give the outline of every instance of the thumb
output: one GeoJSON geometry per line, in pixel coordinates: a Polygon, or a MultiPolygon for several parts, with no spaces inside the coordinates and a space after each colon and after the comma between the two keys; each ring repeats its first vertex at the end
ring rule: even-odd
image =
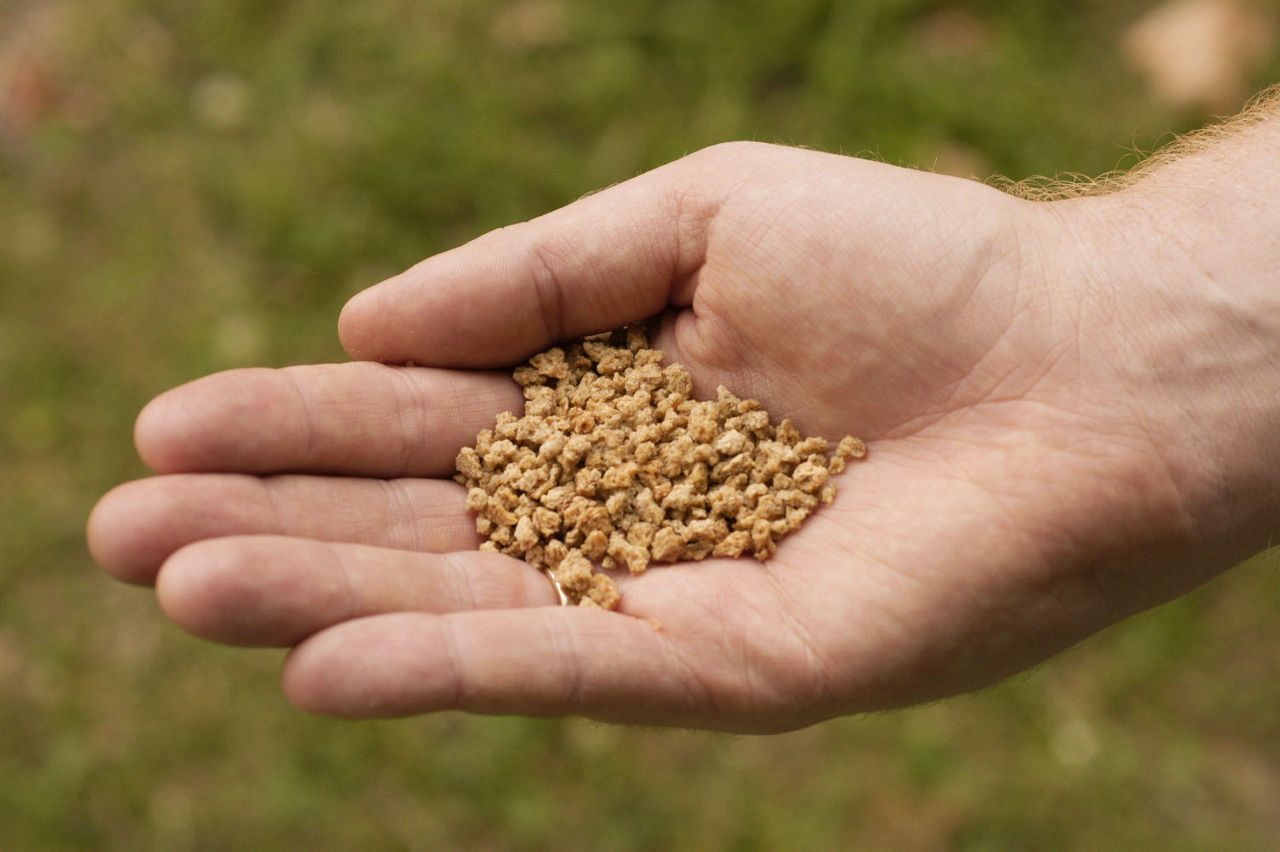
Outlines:
{"type": "Polygon", "coordinates": [[[352,358],[398,363],[411,360],[423,365],[446,367],[495,367],[511,364],[561,339],[607,330],[651,316],[666,307],[674,287],[697,272],[704,258],[706,227],[720,202],[705,169],[689,168],[701,156],[694,154],[530,221],[496,230],[457,248],[426,259],[405,272],[356,295],[345,306],[338,325],[341,341],[352,358]]]}

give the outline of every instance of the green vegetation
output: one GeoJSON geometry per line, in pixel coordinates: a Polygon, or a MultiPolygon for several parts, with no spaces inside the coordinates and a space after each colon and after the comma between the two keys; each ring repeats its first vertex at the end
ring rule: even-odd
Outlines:
{"type": "Polygon", "coordinates": [[[609,4],[578,0],[316,3],[168,0],[9,1],[0,6],[0,59],[27,62],[26,118],[10,116],[0,150],[0,848],[143,848],[1266,848],[1280,835],[1280,591],[1274,562],[1257,561],[1164,610],[1132,620],[1030,674],[974,697],[762,739],[607,727],[579,721],[437,717],[360,725],[306,717],[285,705],[275,682],[279,653],[224,650],[185,636],[162,619],[148,593],[116,586],[90,566],[82,523],[99,493],[144,472],[129,448],[132,417],[147,399],[169,386],[224,367],[340,359],[333,323],[345,297],[418,259],[494,227],[532,216],[707,144],[737,137],[790,143],[981,175],[1104,171],[1205,118],[1155,106],[1118,56],[1119,33],[1148,2],[874,2],[654,0],[609,4]]]}

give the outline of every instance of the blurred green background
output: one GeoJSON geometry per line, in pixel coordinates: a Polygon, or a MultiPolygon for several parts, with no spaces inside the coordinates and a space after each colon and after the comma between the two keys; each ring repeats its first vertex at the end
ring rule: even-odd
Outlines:
{"type": "Polygon", "coordinates": [[[279,653],[224,650],[185,636],[162,619],[149,593],[112,584],[89,563],[82,528],[94,499],[115,483],[144,474],[129,444],[133,414],[160,390],[216,369],[343,358],[333,331],[337,310],[348,295],[421,258],[495,227],[532,216],[713,142],[744,138],[805,145],[971,176],[1095,173],[1132,164],[1171,132],[1193,128],[1280,75],[1273,36],[1275,7],[1192,0],[1218,14],[1178,24],[1152,2],[704,0],[299,3],[250,0],[0,0],[0,848],[666,848],[1265,849],[1280,837],[1280,594],[1275,560],[1259,559],[1181,601],[1117,627],[1037,670],[982,694],[897,713],[839,720],[784,736],[757,738],[455,715],[359,725],[306,717],[287,706],[276,686],[279,653]],[[1229,70],[1177,89],[1186,51],[1160,69],[1160,44],[1177,46],[1178,26],[1197,26],[1229,70]]]}

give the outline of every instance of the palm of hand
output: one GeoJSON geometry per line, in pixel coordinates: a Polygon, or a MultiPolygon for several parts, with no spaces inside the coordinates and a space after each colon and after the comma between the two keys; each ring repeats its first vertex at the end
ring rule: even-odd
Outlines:
{"type": "MultiPolygon", "coordinates": [[[[489,712],[575,712],[605,718],[745,729],[787,728],[843,712],[930,698],[990,682],[1095,629],[1106,616],[1081,619],[1069,605],[1101,594],[1089,554],[1070,547],[1082,514],[1108,511],[1105,498],[1074,514],[1056,511],[1062,500],[1088,492],[1091,470],[1113,462],[1104,453],[1063,452],[1072,441],[1111,429],[1112,412],[1075,413],[1073,391],[1091,367],[1048,333],[1067,311],[1051,302],[1019,242],[1030,219],[1016,202],[978,185],[825,155],[753,146],[701,155],[707,169],[694,181],[680,163],[531,223],[433,259],[367,296],[344,317],[344,339],[360,357],[471,367],[510,362],[557,336],[614,327],[670,304],[656,344],[689,369],[703,395],[722,383],[818,435],[854,433],[872,440],[872,459],[841,477],[839,498],[783,543],[772,561],[715,560],[661,568],[623,582],[623,612],[639,618],[545,608],[551,592],[529,567],[504,558],[459,553],[413,567],[369,550],[343,552],[328,591],[308,542],[290,539],[204,541],[169,558],[159,583],[168,610],[184,626],[228,642],[301,645],[286,667],[286,686],[299,704],[324,711],[363,715],[457,707],[489,712]],[[500,281],[492,294],[462,298],[487,273],[500,281]],[[254,581],[252,562],[286,565],[254,581]],[[450,310],[454,323],[427,324],[450,310]]],[[[279,403],[250,412],[256,433],[308,415],[306,447],[237,448],[226,434],[189,432],[207,410],[225,413],[243,381],[190,390],[182,404],[185,435],[139,426],[143,453],[161,471],[243,470],[251,474],[306,468],[376,477],[405,472],[441,475],[471,421],[511,405],[514,388],[491,376],[430,375],[436,401],[444,380],[463,429],[441,433],[440,417],[403,404],[416,393],[381,372],[360,378],[387,405],[396,435],[362,434],[388,450],[358,446],[351,410],[305,402],[321,380],[306,372],[262,390],[279,403]],[[415,463],[413,445],[432,444],[438,446],[415,463]],[[298,466],[298,453],[323,463],[298,466]]],[[[263,530],[241,519],[210,532],[159,503],[158,489],[192,488],[190,477],[133,484],[99,508],[93,538],[104,565],[143,580],[182,543],[263,530]]],[[[457,549],[468,523],[452,485],[432,483],[436,532],[396,541],[343,518],[353,480],[290,480],[334,515],[271,530],[292,535],[433,551],[457,549]]]]}

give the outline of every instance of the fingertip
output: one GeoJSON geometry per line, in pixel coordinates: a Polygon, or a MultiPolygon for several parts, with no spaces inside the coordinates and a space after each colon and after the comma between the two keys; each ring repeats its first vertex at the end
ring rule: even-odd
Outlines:
{"type": "Polygon", "coordinates": [[[102,569],[115,578],[123,582],[140,585],[150,585],[154,580],[153,568],[156,563],[151,542],[145,523],[146,513],[139,511],[136,483],[126,483],[113,489],[101,498],[91,511],[86,526],[86,541],[91,556],[102,569]]]}
{"type": "Polygon", "coordinates": [[[406,302],[403,276],[395,276],[352,296],[343,307],[338,317],[338,334],[340,344],[351,359],[390,365],[404,365],[416,360],[430,366],[446,366],[447,359],[425,357],[419,346],[428,333],[425,317],[433,317],[436,311],[419,305],[417,311],[406,302]]]}
{"type": "Polygon", "coordinates": [[[439,701],[424,700],[423,694],[448,689],[449,677],[441,671],[440,649],[420,640],[423,632],[438,638],[418,614],[388,613],[344,622],[308,637],[288,654],[282,674],[282,686],[289,701],[306,712],[344,718],[393,718],[440,709],[439,701]]]}
{"type": "Polygon", "coordinates": [[[162,566],[156,582],[156,593],[162,609],[175,624],[193,634],[220,643],[249,647],[277,647],[293,645],[346,609],[350,602],[343,585],[325,572],[308,573],[298,568],[314,560],[328,545],[273,536],[234,536],[195,542],[176,551],[162,566]],[[302,548],[301,560],[289,558],[302,548]]]}
{"type": "Polygon", "coordinates": [[[133,434],[134,445],[139,458],[152,470],[158,473],[174,472],[180,466],[178,457],[174,450],[180,450],[180,443],[174,440],[175,412],[172,403],[173,391],[167,391],[146,404],[135,420],[133,434]]]}
{"type": "Polygon", "coordinates": [[[112,555],[109,528],[109,517],[104,506],[110,494],[101,497],[91,510],[86,522],[86,544],[91,557],[98,565],[114,575],[106,566],[112,555]]]}
{"type": "Polygon", "coordinates": [[[292,405],[279,371],[263,368],[246,368],[212,374],[164,392],[145,406],[135,420],[134,441],[139,457],[156,473],[165,474],[248,470],[253,460],[261,458],[263,447],[278,441],[282,435],[297,435],[300,428],[299,406],[292,405]]]}
{"type": "Polygon", "coordinates": [[[171,555],[161,567],[155,583],[156,596],[161,609],[177,626],[198,637],[230,645],[249,647],[265,647],[285,645],[296,638],[294,621],[288,612],[274,612],[263,606],[263,585],[258,580],[257,561],[252,539],[225,538],[200,541],[184,546],[171,555]]]}
{"type": "Polygon", "coordinates": [[[367,326],[373,303],[377,298],[370,287],[350,298],[343,307],[338,317],[338,334],[340,343],[349,356],[355,360],[375,360],[367,343],[368,337],[367,326]]]}
{"type": "Polygon", "coordinates": [[[217,639],[220,603],[225,597],[227,574],[224,563],[220,562],[205,542],[198,542],[179,549],[162,565],[155,582],[156,597],[161,609],[169,619],[186,631],[205,638],[217,639]]]}
{"type": "MultiPolygon", "coordinates": [[[[207,465],[210,447],[217,451],[226,435],[225,422],[234,422],[243,412],[235,410],[223,412],[227,401],[237,400],[234,394],[215,392],[223,386],[223,373],[217,373],[166,391],[149,402],[138,415],[134,427],[134,444],[140,459],[153,471],[160,474],[192,472],[201,470],[207,465]]],[[[247,403],[232,408],[248,408],[247,403]]]]}
{"type": "Polygon", "coordinates": [[[281,670],[281,686],[286,699],[296,708],[305,712],[316,714],[324,714],[324,707],[316,701],[316,695],[310,684],[310,675],[306,662],[307,646],[314,641],[313,637],[287,651],[281,670]]]}
{"type": "Polygon", "coordinates": [[[356,712],[348,703],[335,701],[334,672],[335,664],[331,634],[343,632],[340,625],[310,637],[289,651],[285,659],[281,674],[281,687],[288,701],[298,709],[312,714],[346,718],[357,718],[375,715],[371,708],[362,713],[356,712]]]}

